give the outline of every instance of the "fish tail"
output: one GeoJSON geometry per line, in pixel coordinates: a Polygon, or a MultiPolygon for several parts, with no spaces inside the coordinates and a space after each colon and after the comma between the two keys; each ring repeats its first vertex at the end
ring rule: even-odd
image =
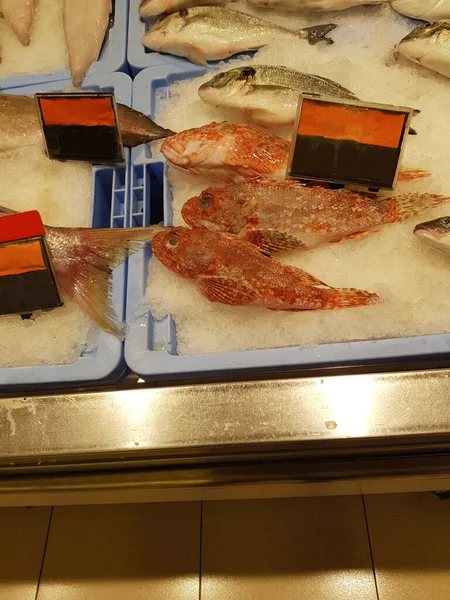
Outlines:
{"type": "MultiPolygon", "coordinates": [[[[66,293],[73,297],[81,308],[102,330],[123,340],[125,332],[124,327],[118,324],[116,315],[111,302],[111,279],[112,269],[122,263],[130,253],[135,251],[142,247],[142,242],[151,241],[154,236],[166,228],[155,226],[146,228],[114,229],[92,229],[46,228],[50,248],[52,245],[52,236],[58,236],[63,241],[58,244],[68,247],[62,252],[70,252],[71,261],[67,267],[67,260],[63,261],[64,267],[59,269],[58,250],[52,253],[58,283],[66,293]]],[[[54,247],[58,248],[57,240],[54,247]]]]}
{"type": "Polygon", "coordinates": [[[450,197],[437,194],[423,193],[425,194],[406,194],[387,199],[388,202],[392,203],[393,213],[391,222],[403,222],[412,217],[420,214],[426,211],[436,207],[444,203],[450,202],[450,197]]]}
{"type": "Polygon", "coordinates": [[[327,37],[327,34],[334,30],[338,26],[335,24],[324,24],[322,25],[318,25],[301,29],[297,34],[303,39],[307,39],[310,45],[314,45],[322,41],[328,44],[333,44],[334,42],[332,39],[327,37]]]}
{"type": "Polygon", "coordinates": [[[371,293],[363,290],[355,289],[344,289],[323,290],[324,303],[323,308],[328,309],[337,309],[355,307],[370,305],[378,301],[379,298],[377,294],[371,293]]]}
{"type": "Polygon", "coordinates": [[[418,179],[427,178],[431,176],[430,172],[426,170],[416,169],[404,169],[399,172],[397,180],[399,182],[405,182],[412,181],[418,179]]]}

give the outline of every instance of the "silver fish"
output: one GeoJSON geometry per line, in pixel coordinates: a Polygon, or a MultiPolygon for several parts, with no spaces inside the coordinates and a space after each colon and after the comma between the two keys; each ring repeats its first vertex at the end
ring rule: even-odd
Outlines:
{"type": "Polygon", "coordinates": [[[450,77],[450,22],[441,21],[421,25],[415,29],[398,44],[398,51],[407,58],[427,68],[435,71],[447,77],[450,77]]]}
{"type": "Polygon", "coordinates": [[[280,9],[290,11],[339,11],[354,7],[366,5],[371,5],[387,3],[390,0],[246,0],[251,4],[267,8],[280,9]]]}
{"type": "Polygon", "coordinates": [[[413,18],[420,19],[432,22],[450,18],[450,0],[391,0],[391,5],[393,9],[402,14],[413,18]]]}
{"type": "Polygon", "coordinates": [[[69,63],[73,84],[77,87],[81,86],[84,77],[89,68],[98,58],[106,33],[112,8],[111,0],[64,0],[63,9],[63,18],[64,30],[69,59],[69,63]]]}
{"type": "Polygon", "coordinates": [[[323,40],[328,44],[333,41],[325,36],[337,26],[333,24],[316,25],[295,32],[250,15],[223,7],[215,6],[206,7],[201,6],[188,9],[172,14],[157,21],[143,37],[143,43],[148,49],[185,57],[197,64],[207,66],[207,60],[221,60],[240,52],[258,49],[278,39],[292,40],[297,39],[306,39],[311,45],[323,40]]]}
{"type": "Polygon", "coordinates": [[[450,254],[450,216],[446,216],[434,220],[418,224],[414,229],[414,233],[421,241],[434,248],[450,254]]]}
{"type": "Polygon", "coordinates": [[[139,9],[140,16],[144,19],[150,18],[164,14],[168,14],[199,5],[203,6],[210,5],[226,5],[233,0],[142,0],[139,9]]]}
{"type": "Polygon", "coordinates": [[[295,122],[299,96],[302,93],[332,96],[337,98],[356,99],[355,95],[347,89],[334,81],[315,75],[300,72],[280,66],[254,65],[236,68],[216,75],[201,86],[198,91],[200,98],[212,106],[232,110],[253,124],[264,127],[273,128],[291,125],[295,122]]]}
{"type": "Polygon", "coordinates": [[[30,42],[30,33],[33,22],[35,9],[37,5],[37,0],[0,0],[0,10],[9,26],[10,26],[22,44],[28,46],[30,42]]]}
{"type": "MultiPolygon", "coordinates": [[[[43,145],[43,141],[40,122],[34,98],[26,96],[7,94],[0,94],[0,152],[10,151],[27,146],[43,145]]],[[[125,146],[130,147],[172,135],[172,131],[160,127],[150,119],[138,111],[121,104],[117,104],[117,111],[122,141],[125,146]]]]}

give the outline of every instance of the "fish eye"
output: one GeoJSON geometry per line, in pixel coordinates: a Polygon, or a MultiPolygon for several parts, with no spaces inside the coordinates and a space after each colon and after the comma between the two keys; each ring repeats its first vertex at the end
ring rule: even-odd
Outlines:
{"type": "Polygon", "coordinates": [[[450,217],[445,217],[441,219],[441,223],[446,226],[450,226],[450,217]]]}
{"type": "Polygon", "coordinates": [[[207,195],[203,197],[202,197],[200,201],[200,206],[203,208],[207,209],[211,207],[213,200],[211,196],[207,195]]]}
{"type": "Polygon", "coordinates": [[[177,236],[173,235],[169,237],[165,246],[174,248],[175,247],[178,245],[178,240],[177,236]]]}
{"type": "Polygon", "coordinates": [[[246,80],[255,76],[256,72],[256,70],[252,67],[244,67],[241,72],[241,77],[240,75],[239,79],[246,80]]]}

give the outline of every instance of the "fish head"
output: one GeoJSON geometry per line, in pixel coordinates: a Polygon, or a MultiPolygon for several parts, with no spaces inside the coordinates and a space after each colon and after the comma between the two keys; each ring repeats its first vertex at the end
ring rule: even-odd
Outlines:
{"type": "Polygon", "coordinates": [[[173,227],[167,231],[159,233],[152,239],[152,250],[157,259],[165,265],[168,269],[184,278],[194,280],[200,275],[208,270],[214,259],[214,254],[212,245],[209,238],[210,233],[204,230],[194,229],[190,229],[183,227],[173,227]]]}
{"type": "Polygon", "coordinates": [[[196,129],[187,130],[174,135],[165,139],[161,147],[161,151],[168,161],[173,165],[183,170],[189,170],[200,164],[210,156],[220,142],[222,137],[221,129],[223,124],[219,123],[213,123],[196,129]]]}
{"type": "MultiPolygon", "coordinates": [[[[420,64],[425,59],[429,60],[432,54],[436,53],[443,47],[447,47],[450,43],[450,23],[442,21],[442,22],[425,23],[417,27],[398,44],[398,49],[401,54],[407,58],[420,64]]],[[[433,62],[440,60],[435,56],[433,62]]],[[[447,60],[445,56],[442,60],[447,60]]]]}
{"type": "Polygon", "coordinates": [[[425,243],[430,246],[450,254],[450,216],[446,216],[437,219],[419,224],[414,228],[414,234],[425,243]]]}
{"type": "Polygon", "coordinates": [[[256,70],[250,66],[233,69],[217,74],[208,81],[200,86],[198,93],[201,99],[213,106],[218,106],[228,98],[237,94],[244,93],[251,90],[253,81],[256,74],[256,70]]]}
{"type": "Polygon", "coordinates": [[[151,27],[144,36],[142,42],[148,47],[153,50],[158,51],[163,50],[169,52],[177,47],[177,35],[186,24],[185,17],[182,15],[187,11],[182,11],[160,17],[151,27]]]}
{"type": "Polygon", "coordinates": [[[253,211],[253,201],[245,194],[239,194],[240,185],[233,184],[220,188],[209,188],[205,190],[198,196],[196,196],[187,201],[182,208],[182,216],[185,222],[192,227],[199,227],[223,233],[233,234],[237,235],[247,224],[253,211]]]}

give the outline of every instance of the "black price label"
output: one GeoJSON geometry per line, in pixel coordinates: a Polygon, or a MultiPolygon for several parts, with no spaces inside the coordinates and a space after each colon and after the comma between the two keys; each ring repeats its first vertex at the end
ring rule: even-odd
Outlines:
{"type": "Polygon", "coordinates": [[[300,97],[296,128],[292,142],[288,173],[289,177],[339,184],[351,184],[371,188],[392,190],[395,185],[410,121],[413,114],[413,109],[348,100],[325,99],[304,95],[300,97]]]}
{"type": "Polygon", "coordinates": [[[97,164],[112,164],[124,162],[123,148],[119,128],[114,93],[82,93],[71,93],[39,94],[35,95],[46,145],[47,155],[52,159],[85,161],[97,164]]]}

